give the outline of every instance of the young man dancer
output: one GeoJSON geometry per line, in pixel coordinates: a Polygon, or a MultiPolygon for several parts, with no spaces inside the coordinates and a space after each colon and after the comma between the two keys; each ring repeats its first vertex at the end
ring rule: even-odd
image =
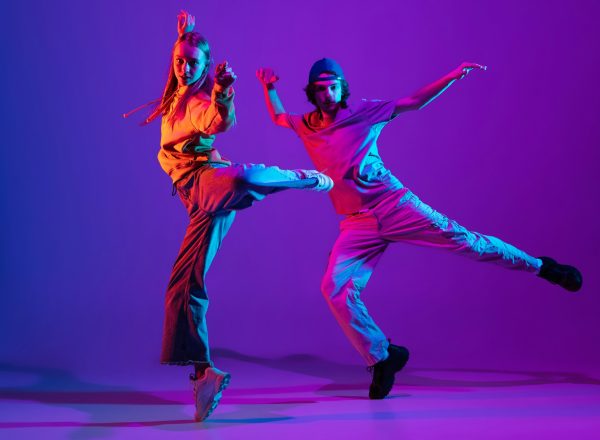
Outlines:
{"type": "Polygon", "coordinates": [[[332,59],[325,58],[313,63],[305,92],[316,109],[302,116],[286,113],[273,84],[279,79],[271,68],[258,69],[257,75],[263,86],[268,110],[273,121],[280,126],[293,129],[303,142],[317,169],[326,172],[336,184],[329,194],[337,212],[345,216],[340,225],[341,232],[333,247],[321,288],[332,312],[348,338],[372,370],[373,376],[369,391],[370,399],[384,399],[392,389],[395,373],[401,370],[408,360],[409,354],[406,348],[391,344],[369,314],[360,296],[383,252],[391,242],[403,242],[445,249],[482,261],[489,261],[511,268],[531,272],[570,291],[580,290],[582,283],[581,275],[576,268],[559,264],[549,257],[535,258],[497,238],[470,231],[425,204],[385,168],[377,148],[377,139],[383,127],[401,112],[422,109],[455,82],[465,77],[471,70],[486,70],[484,66],[473,63],[464,63],[443,77],[408,97],[391,101],[363,101],[356,105],[348,105],[349,89],[340,65],[332,59]]]}

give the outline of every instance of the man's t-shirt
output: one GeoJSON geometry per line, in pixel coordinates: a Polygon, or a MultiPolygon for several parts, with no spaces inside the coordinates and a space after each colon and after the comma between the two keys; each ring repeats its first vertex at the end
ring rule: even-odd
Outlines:
{"type": "Polygon", "coordinates": [[[337,212],[341,214],[350,214],[373,206],[394,191],[404,188],[402,183],[385,168],[377,148],[377,140],[383,127],[393,118],[395,103],[391,101],[369,101],[363,100],[355,107],[340,110],[339,119],[325,128],[318,127],[318,115],[316,111],[302,115],[288,114],[288,121],[290,126],[302,140],[313,162],[318,170],[330,176],[334,182],[334,187],[329,193],[337,212]]]}

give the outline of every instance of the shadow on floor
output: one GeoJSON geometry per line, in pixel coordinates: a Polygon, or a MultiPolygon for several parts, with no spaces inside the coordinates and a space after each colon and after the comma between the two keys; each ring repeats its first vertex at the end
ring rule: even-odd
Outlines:
{"type": "MultiPolygon", "coordinates": [[[[0,400],[39,403],[57,407],[71,409],[88,414],[87,421],[48,421],[0,422],[0,429],[17,428],[97,428],[101,431],[112,428],[153,427],[160,429],[206,429],[243,424],[283,422],[293,422],[294,418],[276,414],[299,405],[347,399],[366,399],[370,376],[360,367],[339,363],[310,355],[299,354],[276,358],[257,357],[226,349],[213,349],[215,356],[253,364],[266,368],[320,378],[319,384],[237,389],[233,387],[227,391],[224,403],[238,406],[225,419],[212,417],[208,422],[201,425],[195,423],[183,408],[192,404],[190,391],[143,391],[117,386],[103,385],[82,381],[73,373],[57,369],[5,364],[0,364],[0,373],[17,373],[34,375],[36,382],[29,385],[0,388],[0,400]],[[329,382],[322,385],[322,378],[329,382]]],[[[582,373],[483,369],[413,369],[409,368],[397,376],[397,386],[391,398],[405,398],[411,395],[398,393],[405,386],[410,391],[420,388],[433,389],[437,391],[458,392],[476,388],[489,388],[560,384],[600,385],[600,381],[582,373]],[[474,375],[482,380],[462,379],[461,376],[474,375]]],[[[343,420],[346,415],[342,413],[328,415],[343,420]]],[[[370,418],[378,418],[378,412],[363,415],[370,418]]],[[[381,417],[393,417],[382,413],[381,417]]]]}
{"type": "MultiPolygon", "coordinates": [[[[421,387],[475,388],[529,386],[536,385],[561,384],[573,384],[600,385],[600,380],[582,373],[570,372],[514,370],[454,368],[427,368],[411,369],[409,364],[409,368],[397,375],[397,382],[402,385],[421,387]],[[436,374],[476,375],[488,376],[492,379],[473,380],[453,379],[445,379],[430,377],[436,374]],[[494,376],[519,376],[523,379],[508,378],[493,379],[494,376]]],[[[311,355],[301,354],[291,355],[275,359],[253,356],[226,349],[216,349],[212,351],[218,356],[255,364],[274,369],[326,379],[331,381],[331,385],[324,386],[322,390],[343,390],[364,389],[371,379],[360,367],[335,362],[311,355]]]]}

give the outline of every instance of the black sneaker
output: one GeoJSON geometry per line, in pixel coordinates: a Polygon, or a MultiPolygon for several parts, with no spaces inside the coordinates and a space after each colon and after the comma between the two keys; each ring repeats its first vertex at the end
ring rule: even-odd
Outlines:
{"type": "Polygon", "coordinates": [[[538,276],[545,279],[554,284],[556,284],[572,292],[580,290],[582,283],[582,276],[578,269],[572,266],[559,264],[551,258],[547,257],[539,257],[543,263],[540,269],[538,276]]]}
{"type": "Polygon", "coordinates": [[[391,390],[394,383],[395,374],[403,368],[407,362],[409,357],[409,352],[407,348],[400,346],[390,344],[388,348],[389,355],[387,359],[379,362],[369,368],[373,375],[371,384],[369,390],[369,399],[382,399],[386,397],[391,390]]]}

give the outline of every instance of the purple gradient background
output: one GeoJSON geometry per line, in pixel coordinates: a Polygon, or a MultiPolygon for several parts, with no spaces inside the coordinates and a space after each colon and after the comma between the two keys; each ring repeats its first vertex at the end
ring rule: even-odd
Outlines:
{"type": "MultiPolygon", "coordinates": [[[[598,194],[600,71],[598,56],[600,4],[594,1],[559,2],[391,1],[373,2],[334,1],[274,2],[185,2],[57,2],[25,1],[2,6],[2,125],[5,158],[2,162],[2,254],[0,312],[1,361],[75,370],[133,370],[158,362],[162,326],[164,289],[186,225],[186,214],[179,200],[170,196],[170,182],[157,164],[159,125],[142,128],[120,114],[161,94],[178,11],[183,6],[196,15],[199,28],[210,40],[216,63],[227,58],[236,72],[238,126],[217,140],[221,153],[239,162],[263,162],[288,167],[311,167],[297,136],[270,123],[254,69],[268,64],[280,74],[279,92],[288,111],[301,112],[309,109],[302,91],[311,62],[327,55],[343,65],[354,98],[393,98],[407,95],[466,60],[488,64],[488,72],[475,72],[423,111],[400,116],[384,130],[379,147],[387,166],[425,201],[471,229],[500,237],[535,255],[549,255],[581,267],[586,282],[580,295],[571,295],[534,277],[431,250],[398,245],[389,248],[363,296],[373,316],[394,341],[411,347],[414,365],[574,368],[597,367],[600,357],[598,263],[600,239],[598,194]]],[[[329,250],[337,234],[337,218],[326,195],[290,191],[273,197],[240,214],[208,276],[211,307],[208,318],[212,345],[266,358],[302,352],[359,365],[360,359],[343,336],[320,295],[319,284],[329,250]]]]}

